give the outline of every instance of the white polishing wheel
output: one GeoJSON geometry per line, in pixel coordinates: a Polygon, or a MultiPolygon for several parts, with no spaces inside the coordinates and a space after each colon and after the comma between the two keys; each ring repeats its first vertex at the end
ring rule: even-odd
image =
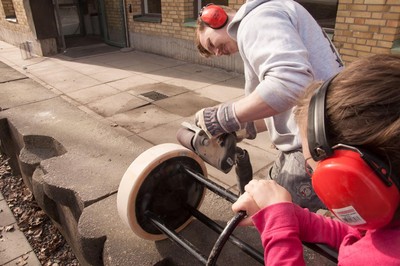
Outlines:
{"type": "Polygon", "coordinates": [[[167,143],[156,145],[139,155],[130,165],[123,176],[118,189],[117,200],[118,211],[121,218],[131,229],[136,235],[144,239],[156,241],[167,238],[155,227],[146,214],[150,212],[157,215],[168,227],[174,229],[177,233],[190,223],[192,216],[186,207],[189,206],[198,209],[202,202],[205,192],[205,187],[197,181],[184,170],[182,166],[189,168],[195,172],[207,177],[207,172],[205,164],[201,158],[192,151],[180,145],[172,143],[167,143]]]}

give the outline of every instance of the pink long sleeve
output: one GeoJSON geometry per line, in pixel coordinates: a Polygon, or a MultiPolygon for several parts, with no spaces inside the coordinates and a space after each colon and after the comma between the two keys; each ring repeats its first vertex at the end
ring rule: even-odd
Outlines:
{"type": "Polygon", "coordinates": [[[292,203],[283,203],[279,204],[275,204],[261,210],[252,217],[253,222],[261,236],[262,244],[264,248],[264,259],[265,265],[305,265],[303,257],[303,250],[300,238],[300,227],[292,203]]]}
{"type": "Polygon", "coordinates": [[[339,250],[338,265],[363,265],[361,266],[371,265],[400,266],[400,220],[396,220],[387,226],[379,229],[366,231],[365,235],[361,239],[357,239],[354,235],[349,235],[345,237],[339,250]]]}
{"type": "Polygon", "coordinates": [[[400,221],[396,221],[384,228],[363,232],[361,232],[339,221],[318,215],[291,203],[279,203],[268,207],[261,210],[252,217],[254,223],[261,236],[262,243],[265,251],[264,254],[265,265],[304,265],[302,241],[313,243],[323,243],[339,250],[338,265],[400,265],[400,221]]]}

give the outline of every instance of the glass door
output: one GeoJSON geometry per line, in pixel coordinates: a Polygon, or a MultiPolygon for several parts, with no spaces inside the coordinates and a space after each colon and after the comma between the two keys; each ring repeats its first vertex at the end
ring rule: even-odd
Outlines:
{"type": "Polygon", "coordinates": [[[123,7],[124,1],[122,0],[99,0],[100,7],[99,12],[99,17],[101,25],[101,32],[105,42],[111,45],[119,47],[126,47],[126,38],[125,19],[124,5],[123,7]]]}
{"type": "Polygon", "coordinates": [[[83,35],[82,23],[82,19],[79,7],[79,4],[77,0],[58,0],[59,9],[60,23],[61,21],[62,34],[65,36],[83,35]]]}

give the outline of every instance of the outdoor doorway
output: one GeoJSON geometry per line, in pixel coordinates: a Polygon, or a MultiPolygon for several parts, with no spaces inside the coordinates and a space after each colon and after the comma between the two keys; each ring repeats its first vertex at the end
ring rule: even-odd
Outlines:
{"type": "Polygon", "coordinates": [[[90,45],[104,43],[103,38],[101,35],[100,25],[98,13],[98,5],[97,0],[56,0],[57,6],[56,6],[60,27],[60,33],[64,41],[65,48],[70,48],[90,45]]]}
{"type": "Polygon", "coordinates": [[[61,32],[65,48],[69,48],[85,46],[104,43],[117,47],[126,47],[126,36],[124,0],[56,0],[57,4],[57,10],[59,17],[61,32]]]}
{"type": "Polygon", "coordinates": [[[127,46],[125,13],[124,4],[124,0],[99,0],[99,11],[100,27],[104,41],[108,44],[122,48],[127,46]]]}

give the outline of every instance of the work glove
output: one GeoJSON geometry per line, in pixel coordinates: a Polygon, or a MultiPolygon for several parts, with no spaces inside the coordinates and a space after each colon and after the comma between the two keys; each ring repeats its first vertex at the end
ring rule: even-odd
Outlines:
{"type": "Polygon", "coordinates": [[[256,128],[254,122],[247,122],[244,129],[242,129],[236,132],[236,139],[238,143],[244,139],[255,139],[257,134],[256,128]]]}
{"type": "Polygon", "coordinates": [[[224,133],[240,132],[241,138],[240,140],[244,138],[254,139],[257,133],[253,122],[244,123],[240,123],[237,118],[235,112],[235,108],[233,103],[225,103],[220,105],[206,108],[202,109],[195,114],[195,124],[199,127],[205,131],[209,138],[215,138],[224,133]]]}

